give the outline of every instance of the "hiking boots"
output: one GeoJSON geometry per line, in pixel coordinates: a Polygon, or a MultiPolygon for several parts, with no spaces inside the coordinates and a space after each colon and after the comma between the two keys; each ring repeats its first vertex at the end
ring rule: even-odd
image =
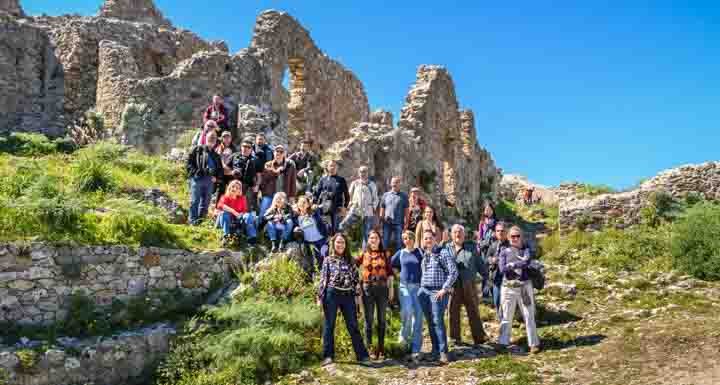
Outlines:
{"type": "Polygon", "coordinates": [[[530,348],[530,354],[532,354],[532,355],[540,353],[541,349],[541,347],[539,346],[533,346],[531,347],[530,348]]]}

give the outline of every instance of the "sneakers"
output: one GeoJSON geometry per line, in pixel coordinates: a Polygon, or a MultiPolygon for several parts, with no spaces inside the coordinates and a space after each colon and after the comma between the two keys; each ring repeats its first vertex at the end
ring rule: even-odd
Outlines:
{"type": "Polygon", "coordinates": [[[506,345],[498,344],[494,346],[496,353],[507,353],[508,351],[508,346],[506,345]]]}
{"type": "Polygon", "coordinates": [[[277,241],[272,241],[272,247],[270,252],[273,253],[277,252],[278,250],[278,246],[277,241]]]}
{"type": "Polygon", "coordinates": [[[530,354],[532,354],[532,355],[540,353],[542,349],[541,348],[540,346],[533,346],[531,347],[530,348],[530,354]]]}
{"type": "Polygon", "coordinates": [[[284,251],[284,242],[282,239],[279,243],[279,245],[277,251],[280,252],[284,251]]]}
{"type": "Polygon", "coordinates": [[[358,361],[358,364],[362,366],[368,367],[372,366],[372,363],[369,357],[366,357],[358,361]]]}
{"type": "Polygon", "coordinates": [[[415,365],[419,365],[420,363],[420,353],[413,353],[411,356],[411,362],[415,365]]]}
{"type": "Polygon", "coordinates": [[[332,364],[333,364],[333,359],[329,357],[323,360],[321,364],[322,367],[328,366],[332,364]]]}

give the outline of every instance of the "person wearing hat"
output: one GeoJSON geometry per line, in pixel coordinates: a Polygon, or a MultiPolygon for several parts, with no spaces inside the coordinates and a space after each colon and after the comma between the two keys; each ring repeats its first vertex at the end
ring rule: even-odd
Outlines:
{"type": "Polygon", "coordinates": [[[235,180],[241,180],[243,187],[243,191],[245,196],[249,211],[257,213],[258,207],[257,197],[261,176],[262,169],[256,169],[257,161],[253,154],[253,142],[252,138],[247,137],[242,140],[240,147],[240,151],[234,154],[232,160],[232,175],[235,180]]]}
{"type": "Polygon", "coordinates": [[[297,170],[297,180],[301,191],[309,191],[313,177],[312,172],[314,166],[317,161],[316,156],[310,150],[313,141],[309,139],[303,139],[300,143],[299,150],[290,156],[289,159],[295,163],[297,170]]]}
{"type": "Polygon", "coordinates": [[[217,192],[217,199],[219,200],[225,192],[227,185],[233,180],[232,171],[232,157],[237,151],[232,142],[232,134],[228,131],[223,131],[220,138],[220,143],[216,146],[215,151],[220,157],[223,170],[223,175],[218,182],[216,190],[217,192]]]}
{"type": "Polygon", "coordinates": [[[260,211],[260,216],[263,217],[265,213],[272,203],[273,196],[277,192],[284,192],[291,205],[294,203],[294,199],[296,195],[296,167],[293,161],[286,158],[285,146],[281,145],[276,145],[274,149],[274,159],[266,163],[263,170],[261,178],[260,188],[262,196],[260,211]]]}

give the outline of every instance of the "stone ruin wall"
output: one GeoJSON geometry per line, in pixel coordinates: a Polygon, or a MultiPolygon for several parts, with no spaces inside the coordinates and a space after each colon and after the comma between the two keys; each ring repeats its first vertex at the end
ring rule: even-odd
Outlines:
{"type": "Polygon", "coordinates": [[[14,18],[0,11],[0,134],[11,130],[39,132],[54,136],[60,135],[65,131],[61,121],[63,112],[64,76],[61,64],[57,61],[52,44],[44,30],[31,25],[17,23],[14,18]]]}
{"type": "Polygon", "coordinates": [[[326,55],[316,46],[309,33],[299,22],[286,13],[270,10],[262,13],[258,16],[250,49],[264,68],[269,81],[270,99],[270,108],[279,114],[281,121],[287,122],[287,127],[279,127],[287,132],[286,136],[290,145],[294,146],[303,138],[312,138],[318,148],[324,148],[338,140],[346,138],[351,127],[357,122],[367,121],[369,116],[369,104],[361,81],[350,71],[326,55]],[[289,72],[289,90],[285,90],[282,84],[286,68],[289,72]]]}
{"type": "Polygon", "coordinates": [[[578,227],[578,223],[582,222],[587,230],[599,230],[605,226],[612,225],[621,228],[640,223],[640,211],[648,202],[648,197],[654,192],[664,192],[676,199],[682,199],[691,194],[695,194],[705,199],[712,200],[720,200],[720,162],[707,162],[702,164],[682,166],[664,171],[653,178],[643,183],[636,189],[631,191],[611,194],[604,194],[588,199],[579,198],[574,194],[566,192],[572,186],[566,186],[560,196],[560,208],[559,219],[561,232],[567,233],[578,227]]]}
{"type": "Polygon", "coordinates": [[[392,115],[382,111],[371,114],[371,122],[359,123],[351,130],[351,138],[337,143],[329,149],[330,157],[341,160],[340,173],[347,178],[355,179],[354,170],[366,163],[382,191],[387,190],[390,178],[396,175],[401,176],[403,185],[407,189],[412,186],[420,186],[425,190],[433,204],[439,208],[451,207],[444,213],[446,217],[463,217],[479,213],[483,199],[492,199],[500,178],[490,154],[478,145],[475,135],[474,116],[470,110],[459,111],[453,82],[446,69],[438,66],[419,66],[416,82],[409,92],[397,129],[386,123],[392,121],[392,115]]]}
{"type": "Polygon", "coordinates": [[[4,371],[7,385],[26,385],[88,384],[125,385],[146,383],[147,374],[169,352],[170,340],[176,332],[174,328],[161,324],[107,337],[97,337],[80,340],[72,338],[58,338],[51,347],[39,355],[33,367],[26,369],[22,368],[19,352],[23,350],[16,347],[0,347],[0,371],[4,371]]]}
{"type": "Polygon", "coordinates": [[[68,297],[73,293],[82,292],[94,299],[98,305],[110,305],[114,299],[126,301],[135,296],[150,294],[156,290],[170,290],[179,288],[190,293],[201,294],[207,292],[213,278],[228,279],[231,266],[235,263],[229,252],[207,253],[194,253],[186,251],[154,248],[140,248],[136,250],[122,246],[74,247],[63,247],[37,243],[27,247],[11,244],[0,244],[0,322],[14,322],[22,324],[51,324],[57,320],[62,320],[67,314],[68,297]]]}
{"type": "Polygon", "coordinates": [[[225,96],[232,126],[236,135],[265,130],[272,142],[294,145],[302,138],[315,139],[317,149],[326,149],[334,143],[346,143],[345,148],[353,148],[352,154],[337,152],[337,156],[358,158],[365,154],[363,163],[371,163],[382,188],[392,175],[403,175],[405,186],[424,185],[437,205],[450,205],[461,216],[478,211],[483,195],[495,191],[499,180],[492,158],[476,141],[473,111],[460,111],[452,78],[443,67],[421,66],[400,117],[399,128],[393,128],[392,114],[381,111],[370,115],[368,100],[361,82],[354,74],[319,50],[304,27],[288,14],[271,10],[258,15],[250,48],[230,56],[224,43],[206,42],[190,32],[173,28],[149,0],[106,0],[98,17],[35,17],[23,22],[45,32],[57,61],[65,96],[49,98],[64,110],[64,123],[71,123],[93,106],[105,116],[106,127],[114,128],[113,135],[150,152],[167,151],[183,131],[200,125],[201,114],[215,92],[225,96]],[[289,72],[289,91],[282,86],[285,70],[289,72]],[[357,136],[374,138],[357,142],[357,136]]]}

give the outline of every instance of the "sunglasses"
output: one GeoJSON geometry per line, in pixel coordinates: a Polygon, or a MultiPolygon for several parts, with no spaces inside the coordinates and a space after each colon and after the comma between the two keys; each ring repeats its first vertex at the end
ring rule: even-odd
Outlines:
{"type": "Polygon", "coordinates": [[[514,239],[518,239],[522,236],[518,235],[510,235],[510,238],[514,239]]]}

